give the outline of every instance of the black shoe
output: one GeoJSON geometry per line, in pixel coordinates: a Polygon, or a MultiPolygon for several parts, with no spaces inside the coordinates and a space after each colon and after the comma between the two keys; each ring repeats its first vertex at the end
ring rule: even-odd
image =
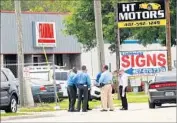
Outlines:
{"type": "Polygon", "coordinates": [[[107,110],[103,109],[99,111],[103,112],[107,112],[107,110]]]}
{"type": "Polygon", "coordinates": [[[119,110],[128,110],[128,108],[122,108],[119,110]]]}
{"type": "Polygon", "coordinates": [[[108,110],[111,111],[115,111],[112,109],[108,110]]]}
{"type": "Polygon", "coordinates": [[[88,108],[87,110],[93,110],[89,108],[88,108]]]}
{"type": "Polygon", "coordinates": [[[82,110],[82,112],[87,112],[87,110],[82,110]]]}

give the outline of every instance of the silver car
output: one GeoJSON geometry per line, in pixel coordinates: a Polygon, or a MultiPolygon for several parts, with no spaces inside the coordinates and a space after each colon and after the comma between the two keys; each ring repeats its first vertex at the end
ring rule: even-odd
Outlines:
{"type": "Polygon", "coordinates": [[[176,71],[174,70],[172,71],[160,73],[156,75],[155,76],[153,80],[149,82],[149,88],[148,92],[149,98],[149,108],[155,108],[155,106],[160,106],[165,103],[176,103],[176,96],[177,92],[176,87],[177,82],[176,75],[176,71]]]}

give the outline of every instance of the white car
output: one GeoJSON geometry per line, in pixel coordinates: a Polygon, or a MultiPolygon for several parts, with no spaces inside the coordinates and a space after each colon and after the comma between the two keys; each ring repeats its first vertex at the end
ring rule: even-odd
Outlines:
{"type": "Polygon", "coordinates": [[[95,79],[91,79],[91,93],[90,91],[91,95],[91,99],[89,100],[96,99],[100,100],[101,96],[101,91],[99,87],[97,85],[99,84],[97,84],[95,79]]]}
{"type": "Polygon", "coordinates": [[[57,70],[55,71],[55,75],[56,83],[61,85],[61,90],[63,93],[63,97],[68,97],[67,88],[67,81],[69,70],[64,70],[60,69],[62,70],[57,70]]]}

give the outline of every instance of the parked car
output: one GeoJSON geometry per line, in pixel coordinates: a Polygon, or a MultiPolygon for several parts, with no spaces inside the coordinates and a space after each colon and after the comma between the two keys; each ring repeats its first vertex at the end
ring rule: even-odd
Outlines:
{"type": "MultiPolygon", "coordinates": [[[[33,97],[35,103],[40,102],[54,102],[55,100],[55,96],[54,87],[53,83],[49,83],[49,81],[39,80],[34,80],[34,78],[31,82],[31,86],[33,97]]],[[[57,84],[56,86],[58,98],[57,101],[61,101],[63,98],[63,91],[62,93],[60,84],[57,84]]]]}
{"type": "MultiPolygon", "coordinates": [[[[46,85],[49,84],[48,86],[52,86],[51,85],[50,81],[53,81],[53,68],[48,66],[28,66],[29,69],[30,67],[30,76],[32,80],[33,78],[33,92],[34,94],[34,89],[35,89],[35,96],[39,91],[41,94],[40,90],[40,86],[44,86],[45,86],[45,87],[50,88],[46,85]],[[44,85],[45,82],[47,84],[44,85]],[[48,83],[47,83],[46,82],[48,82],[48,83]]],[[[58,66],[56,66],[55,73],[56,84],[60,86],[60,93],[59,91],[60,97],[64,98],[62,97],[68,97],[67,90],[67,78],[69,70],[58,69],[58,66]]],[[[36,99],[36,95],[35,97],[35,101],[36,99]]]]}
{"type": "Polygon", "coordinates": [[[96,85],[96,79],[91,79],[91,90],[90,95],[91,93],[91,99],[90,100],[94,99],[99,100],[101,99],[101,91],[99,87],[97,86],[96,85]]]}
{"type": "Polygon", "coordinates": [[[69,70],[68,70],[59,69],[55,70],[55,75],[56,83],[61,85],[61,90],[63,93],[63,97],[66,98],[68,97],[67,88],[67,80],[69,72],[69,70]]]}
{"type": "Polygon", "coordinates": [[[17,112],[17,106],[19,103],[19,83],[17,79],[15,78],[13,74],[10,70],[11,69],[5,68],[1,68],[1,83],[0,90],[1,94],[0,99],[0,110],[5,110],[6,113],[13,112],[13,113],[17,112]]]}
{"type": "Polygon", "coordinates": [[[165,103],[176,103],[176,96],[177,92],[176,88],[177,82],[176,75],[176,71],[174,71],[176,70],[172,71],[160,73],[156,75],[155,76],[153,80],[149,82],[149,88],[148,92],[149,98],[149,108],[155,108],[155,106],[160,106],[165,103]]]}

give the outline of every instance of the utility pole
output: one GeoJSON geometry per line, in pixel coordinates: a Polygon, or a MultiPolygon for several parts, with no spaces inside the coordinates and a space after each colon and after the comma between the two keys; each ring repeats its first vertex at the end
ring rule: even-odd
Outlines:
{"type": "Polygon", "coordinates": [[[97,43],[98,59],[98,66],[100,72],[102,68],[102,67],[105,63],[104,47],[103,35],[102,26],[102,20],[101,5],[101,0],[94,0],[94,6],[95,20],[96,36],[97,43]]]}
{"type": "Polygon", "coordinates": [[[21,13],[21,1],[19,0],[14,0],[15,8],[16,20],[17,28],[18,36],[17,47],[18,63],[18,76],[20,84],[20,104],[21,106],[25,106],[24,93],[24,85],[25,87],[24,80],[23,71],[24,65],[24,61],[23,46],[22,31],[21,13]]]}
{"type": "Polygon", "coordinates": [[[171,30],[170,26],[171,28],[170,19],[170,9],[169,0],[165,0],[165,4],[166,16],[167,23],[166,24],[166,41],[167,53],[167,57],[168,71],[171,71],[172,70],[172,66],[171,53],[171,30]]]}
{"type": "MultiPolygon", "coordinates": [[[[115,27],[116,25],[115,30],[115,32],[116,36],[115,34],[116,39],[116,43],[114,44],[116,44],[115,48],[116,52],[116,63],[117,73],[119,71],[120,67],[120,31],[118,25],[118,7],[116,2],[114,10],[115,12],[115,27]]],[[[118,100],[120,100],[119,88],[118,90],[117,88],[118,94],[118,100]]],[[[119,86],[119,81],[118,83],[118,88],[119,86]]]]}
{"type": "Polygon", "coordinates": [[[24,76],[24,71],[25,73],[24,66],[24,60],[23,43],[22,27],[21,12],[21,1],[19,0],[14,0],[15,8],[16,21],[17,27],[18,36],[17,47],[18,63],[18,76],[20,84],[20,103],[21,107],[28,106],[34,106],[34,103],[32,95],[31,88],[29,81],[30,81],[30,77],[24,76]]]}

